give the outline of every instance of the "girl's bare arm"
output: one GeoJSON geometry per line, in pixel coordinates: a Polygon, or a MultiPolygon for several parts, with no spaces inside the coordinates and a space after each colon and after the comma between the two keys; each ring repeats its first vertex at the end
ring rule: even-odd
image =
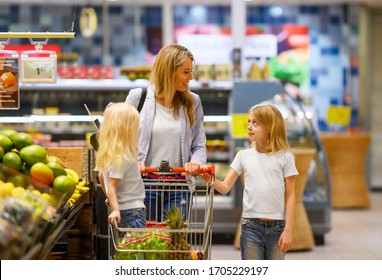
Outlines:
{"type": "MultiPolygon", "coordinates": [[[[214,184],[214,188],[219,192],[223,194],[227,194],[229,192],[239,176],[239,175],[235,170],[231,168],[226,176],[223,181],[222,181],[215,179],[214,184]]],[[[211,183],[211,175],[209,174],[202,174],[202,176],[206,182],[211,183]]]]}

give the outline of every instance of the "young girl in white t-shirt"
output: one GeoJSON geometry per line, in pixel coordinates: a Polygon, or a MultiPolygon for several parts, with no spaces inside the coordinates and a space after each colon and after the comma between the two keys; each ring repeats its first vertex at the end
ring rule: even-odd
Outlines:
{"type": "MultiPolygon", "coordinates": [[[[244,173],[243,207],[242,218],[242,233],[240,239],[241,259],[276,260],[285,259],[285,254],[292,246],[292,229],[295,211],[295,178],[298,173],[295,164],[294,156],[288,149],[285,123],[281,113],[274,105],[261,105],[251,108],[249,112],[247,132],[252,146],[238,152],[230,166],[230,170],[223,181],[214,180],[214,188],[223,195],[228,193],[240,175],[244,173]]],[[[203,174],[204,179],[211,183],[211,175],[203,174]]]]}

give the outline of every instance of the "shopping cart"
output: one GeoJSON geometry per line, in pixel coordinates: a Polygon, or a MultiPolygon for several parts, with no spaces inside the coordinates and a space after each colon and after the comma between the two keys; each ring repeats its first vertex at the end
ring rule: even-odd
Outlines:
{"type": "MultiPolygon", "coordinates": [[[[109,225],[109,259],[136,260],[186,260],[190,259],[205,260],[210,259],[210,253],[212,233],[212,227],[213,197],[214,167],[209,167],[207,172],[211,174],[212,184],[207,184],[204,180],[198,179],[190,175],[182,176],[185,171],[183,167],[164,167],[161,163],[161,167],[148,167],[143,173],[148,175],[143,177],[146,188],[146,195],[157,197],[154,215],[148,215],[146,228],[121,228],[116,225],[109,225]],[[163,198],[170,195],[182,197],[180,205],[171,205],[163,198]]],[[[206,172],[199,168],[199,173],[206,172]]]]}

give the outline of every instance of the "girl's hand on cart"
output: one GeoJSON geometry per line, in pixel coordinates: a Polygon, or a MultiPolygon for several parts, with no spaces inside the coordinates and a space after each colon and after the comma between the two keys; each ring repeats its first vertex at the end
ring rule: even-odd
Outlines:
{"type": "Polygon", "coordinates": [[[120,215],[120,211],[114,210],[109,214],[108,219],[109,224],[114,225],[116,221],[117,224],[119,224],[121,219],[120,215]]]}
{"type": "Polygon", "coordinates": [[[144,176],[147,176],[146,167],[144,163],[145,162],[138,162],[138,169],[140,173],[144,176]]]}
{"type": "Polygon", "coordinates": [[[107,197],[106,196],[105,202],[106,206],[110,206],[109,198],[107,197]]]}
{"type": "Polygon", "coordinates": [[[201,169],[202,169],[200,173],[201,177],[209,184],[211,184],[212,180],[212,176],[214,175],[210,170],[210,169],[207,165],[203,165],[202,167],[201,165],[201,169]]]}

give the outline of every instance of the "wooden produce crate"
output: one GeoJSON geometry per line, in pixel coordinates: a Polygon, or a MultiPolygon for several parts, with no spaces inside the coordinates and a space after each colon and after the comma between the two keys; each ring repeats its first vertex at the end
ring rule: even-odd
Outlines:
{"type": "Polygon", "coordinates": [[[86,148],[78,147],[48,147],[47,149],[46,147],[47,155],[50,156],[54,156],[58,157],[63,161],[65,166],[68,168],[72,169],[78,173],[81,179],[82,177],[83,179],[84,168],[86,169],[88,168],[87,164],[87,150],[86,148]]]}
{"type": "Polygon", "coordinates": [[[95,253],[95,237],[94,214],[94,209],[95,189],[90,180],[89,172],[91,151],[87,148],[77,147],[56,147],[52,148],[46,148],[48,156],[57,156],[63,161],[66,167],[74,170],[79,174],[80,178],[87,181],[87,187],[89,187],[89,192],[81,197],[80,202],[83,206],[76,220],[72,226],[66,230],[66,252],[61,252],[65,254],[65,259],[94,259],[95,253]]]}
{"type": "Polygon", "coordinates": [[[68,234],[67,243],[67,259],[90,260],[95,259],[95,240],[94,235],[92,230],[82,231],[78,231],[68,234]]]}

